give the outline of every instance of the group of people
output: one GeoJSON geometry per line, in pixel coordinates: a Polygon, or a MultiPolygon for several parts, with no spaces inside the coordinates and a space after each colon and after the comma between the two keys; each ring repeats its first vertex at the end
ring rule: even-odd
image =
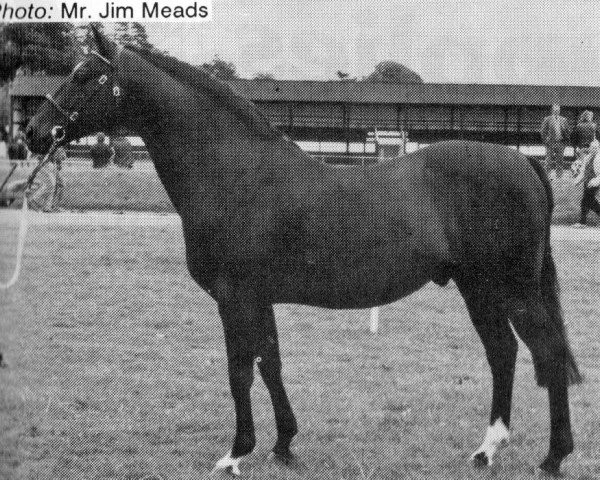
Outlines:
{"type": "MultiPolygon", "coordinates": [[[[63,163],[67,158],[64,148],[60,147],[54,151],[49,161],[38,171],[35,180],[35,187],[28,196],[29,203],[33,209],[45,212],[54,212],[62,210],[61,205],[64,189],[61,173],[63,163]]],[[[133,152],[131,144],[127,138],[118,136],[112,137],[110,145],[106,141],[106,136],[100,132],[97,136],[97,142],[90,149],[90,155],[94,169],[104,168],[113,163],[118,167],[131,169],[133,165],[133,152]]],[[[6,146],[4,153],[12,160],[28,160],[29,153],[26,146],[25,137],[22,132],[18,132],[13,142],[7,143],[8,136],[0,138],[6,146]]]]}
{"type": "Polygon", "coordinates": [[[97,133],[97,143],[91,147],[90,152],[93,168],[102,168],[106,167],[112,163],[117,166],[123,168],[132,169],[134,161],[132,146],[127,137],[121,136],[112,136],[110,144],[106,143],[106,136],[102,133],[97,133]]]}
{"type": "Polygon", "coordinates": [[[600,204],[597,199],[597,195],[600,189],[600,143],[596,136],[598,127],[593,118],[593,113],[588,110],[582,111],[572,135],[568,120],[560,114],[560,105],[554,104],[550,115],[544,118],[540,131],[543,143],[546,147],[546,155],[545,166],[550,178],[560,178],[564,170],[564,152],[567,145],[571,142],[574,148],[575,160],[571,166],[571,170],[576,185],[583,184],[583,195],[581,200],[579,222],[574,226],[581,227],[586,226],[587,216],[591,210],[600,217],[600,204]]]}

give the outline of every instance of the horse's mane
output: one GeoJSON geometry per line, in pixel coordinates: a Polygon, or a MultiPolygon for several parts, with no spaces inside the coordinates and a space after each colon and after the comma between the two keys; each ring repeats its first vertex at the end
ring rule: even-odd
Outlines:
{"type": "Polygon", "coordinates": [[[222,101],[224,105],[238,115],[247,126],[255,133],[264,138],[276,138],[281,136],[280,132],[270,124],[266,117],[260,112],[254,104],[234,92],[230,86],[219,80],[201,68],[192,66],[175,58],[156,51],[128,45],[126,48],[134,52],[141,57],[180,82],[197,90],[201,90],[222,101]]]}

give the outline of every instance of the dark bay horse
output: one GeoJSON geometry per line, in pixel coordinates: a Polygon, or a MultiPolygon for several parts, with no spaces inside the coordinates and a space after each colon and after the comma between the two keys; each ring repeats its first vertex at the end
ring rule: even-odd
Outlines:
{"type": "Polygon", "coordinates": [[[231,89],[200,70],[158,53],[120,47],[96,32],[98,51],[87,56],[53,98],[49,96],[26,130],[31,150],[45,152],[55,138],[61,144],[97,132],[124,127],[142,136],[159,176],[182,221],[188,268],[193,279],[216,300],[225,332],[230,384],[236,412],[236,432],[231,451],[217,462],[216,468],[229,468],[237,474],[240,459],[254,450],[255,436],[250,400],[255,360],[272,399],[277,428],[277,440],[273,450],[277,459],[291,461],[290,443],[298,428],[282,382],[281,364],[273,303],[296,303],[332,308],[364,308],[392,302],[415,291],[430,281],[442,285],[452,279],[459,288],[484,347],[493,375],[493,394],[490,421],[482,446],[471,456],[476,464],[490,464],[497,447],[507,440],[517,347],[514,330],[531,350],[538,383],[548,388],[551,425],[549,453],[540,468],[555,473],[573,448],[568,399],[568,382],[580,380],[577,367],[568,345],[559,302],[555,268],[550,249],[551,190],[541,166],[512,149],[490,144],[459,141],[439,143],[393,162],[362,168],[335,169],[314,160],[272,127],[251,103],[233,93],[231,89]]]}

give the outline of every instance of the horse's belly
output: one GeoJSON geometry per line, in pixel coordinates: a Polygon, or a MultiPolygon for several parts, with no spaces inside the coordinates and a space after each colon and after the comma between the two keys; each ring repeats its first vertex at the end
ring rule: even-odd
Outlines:
{"type": "Polygon", "coordinates": [[[292,272],[280,276],[275,283],[276,287],[273,298],[273,303],[297,303],[320,307],[341,309],[364,308],[390,303],[412,293],[420,288],[430,280],[427,267],[416,261],[403,261],[400,269],[397,262],[375,262],[371,264],[352,265],[347,268],[334,268],[330,266],[321,268],[317,265],[307,265],[292,272]]]}

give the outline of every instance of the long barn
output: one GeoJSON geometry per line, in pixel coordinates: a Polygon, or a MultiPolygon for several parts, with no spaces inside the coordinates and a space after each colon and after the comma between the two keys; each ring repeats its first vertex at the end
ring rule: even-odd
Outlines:
{"type": "MultiPolygon", "coordinates": [[[[379,83],[346,81],[302,81],[234,80],[228,82],[234,90],[254,102],[276,126],[296,141],[313,142],[337,142],[346,145],[345,153],[353,153],[352,145],[367,142],[375,130],[402,132],[413,142],[428,143],[444,139],[472,139],[519,146],[539,144],[539,125],[553,103],[561,104],[563,113],[573,125],[580,112],[588,108],[600,117],[600,87],[513,85],[451,84],[424,83],[420,84],[379,83]]],[[[26,124],[47,93],[53,93],[63,80],[60,76],[20,76],[15,79],[10,89],[11,103],[11,133],[26,124]]]]}

